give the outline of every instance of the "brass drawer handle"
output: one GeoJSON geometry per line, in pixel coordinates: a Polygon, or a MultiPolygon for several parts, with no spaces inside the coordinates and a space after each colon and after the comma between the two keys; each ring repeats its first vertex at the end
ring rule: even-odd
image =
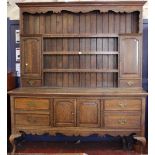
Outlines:
{"type": "Polygon", "coordinates": [[[28,102],[27,105],[31,107],[35,107],[36,106],[34,102],[28,102]]]}
{"type": "Polygon", "coordinates": [[[75,122],[74,117],[75,113],[73,112],[71,112],[71,114],[73,118],[71,122],[74,123],[75,122]]]}
{"type": "Polygon", "coordinates": [[[82,104],[87,105],[96,105],[96,103],[94,102],[85,102],[82,104]]]}
{"type": "Polygon", "coordinates": [[[29,80],[28,83],[31,87],[34,83],[34,81],[33,80],[29,80]]]}
{"type": "Polygon", "coordinates": [[[127,124],[127,120],[118,120],[118,122],[120,125],[124,125],[127,124]]]}
{"type": "Polygon", "coordinates": [[[123,109],[123,108],[127,107],[127,104],[125,103],[119,103],[118,106],[123,109]]]}
{"type": "Polygon", "coordinates": [[[27,121],[30,123],[36,123],[38,121],[36,119],[30,116],[28,118],[27,116],[27,121]]]}
{"type": "Polygon", "coordinates": [[[127,83],[129,87],[130,85],[130,87],[134,85],[134,82],[133,81],[128,81],[127,83]]]}

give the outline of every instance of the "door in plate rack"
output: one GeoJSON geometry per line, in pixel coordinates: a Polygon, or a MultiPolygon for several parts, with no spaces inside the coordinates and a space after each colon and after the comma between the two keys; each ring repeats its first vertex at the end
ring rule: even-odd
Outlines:
{"type": "Polygon", "coordinates": [[[32,77],[40,78],[41,76],[41,38],[39,37],[22,37],[21,41],[22,51],[21,50],[22,54],[22,76],[27,77],[31,76],[32,77]]]}
{"type": "Polygon", "coordinates": [[[120,35],[120,78],[140,78],[141,76],[141,35],[120,35]]]}
{"type": "Polygon", "coordinates": [[[98,100],[82,99],[77,101],[77,125],[81,127],[99,127],[100,125],[100,101],[98,100]]]}
{"type": "Polygon", "coordinates": [[[54,99],[54,126],[59,127],[59,126],[70,127],[75,126],[76,122],[76,106],[75,99],[54,99]]]}

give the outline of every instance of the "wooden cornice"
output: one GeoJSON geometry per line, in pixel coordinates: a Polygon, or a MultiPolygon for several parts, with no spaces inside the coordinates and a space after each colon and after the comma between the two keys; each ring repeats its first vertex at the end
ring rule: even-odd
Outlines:
{"type": "Polygon", "coordinates": [[[146,1],[107,1],[101,1],[95,2],[97,1],[92,1],[88,2],[88,1],[86,2],[27,2],[17,3],[17,5],[21,8],[22,12],[37,13],[45,13],[50,11],[55,13],[59,13],[64,10],[76,13],[82,12],[85,13],[95,10],[97,10],[101,12],[106,12],[110,11],[119,12],[127,12],[140,11],[142,10],[142,6],[144,5],[146,1]]]}
{"type": "Polygon", "coordinates": [[[139,5],[137,6],[141,5],[140,6],[144,5],[146,1],[84,1],[86,2],[82,1],[84,2],[23,2],[15,3],[20,7],[41,7],[39,6],[46,7],[44,6],[49,7],[49,6],[54,7],[59,7],[63,6],[63,7],[67,6],[67,7],[71,6],[69,7],[78,6],[95,6],[93,5],[100,6],[118,6],[122,5],[129,6],[137,5],[135,6],[139,5]]]}

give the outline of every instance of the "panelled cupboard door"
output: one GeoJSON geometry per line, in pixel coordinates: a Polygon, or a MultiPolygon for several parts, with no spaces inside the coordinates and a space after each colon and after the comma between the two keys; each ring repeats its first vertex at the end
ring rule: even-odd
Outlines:
{"type": "Polygon", "coordinates": [[[84,127],[99,127],[100,125],[100,101],[98,100],[80,99],[82,100],[79,99],[77,102],[77,126],[84,127]]]}
{"type": "Polygon", "coordinates": [[[22,60],[22,76],[27,77],[35,77],[39,78],[41,75],[41,38],[39,37],[23,37],[21,38],[22,60]]]}
{"type": "Polygon", "coordinates": [[[67,99],[63,98],[65,99],[54,99],[54,126],[59,127],[59,126],[70,127],[75,126],[76,122],[76,106],[75,99],[67,99]]]}
{"type": "Polygon", "coordinates": [[[141,74],[141,35],[120,35],[120,78],[140,78],[141,74]]]}

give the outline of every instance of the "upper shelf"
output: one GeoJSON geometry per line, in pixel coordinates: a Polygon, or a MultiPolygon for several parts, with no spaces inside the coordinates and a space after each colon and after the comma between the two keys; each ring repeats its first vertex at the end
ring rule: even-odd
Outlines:
{"type": "Polygon", "coordinates": [[[43,51],[43,55],[89,55],[87,54],[91,55],[96,54],[96,55],[99,54],[99,55],[103,54],[108,55],[114,55],[115,54],[116,55],[120,53],[117,51],[43,51]]]}
{"type": "Polygon", "coordinates": [[[66,73],[79,72],[83,73],[87,72],[94,73],[94,72],[99,73],[105,73],[103,72],[108,73],[117,73],[118,71],[118,69],[43,69],[43,72],[53,72],[64,73],[62,72],[66,73]]]}
{"type": "Polygon", "coordinates": [[[117,38],[124,35],[125,36],[140,36],[143,34],[141,33],[119,33],[121,34],[115,33],[95,33],[97,34],[93,33],[82,33],[74,34],[76,33],[72,34],[74,33],[67,34],[60,33],[56,34],[21,34],[21,37],[43,37],[43,39],[46,38],[117,38]]]}

